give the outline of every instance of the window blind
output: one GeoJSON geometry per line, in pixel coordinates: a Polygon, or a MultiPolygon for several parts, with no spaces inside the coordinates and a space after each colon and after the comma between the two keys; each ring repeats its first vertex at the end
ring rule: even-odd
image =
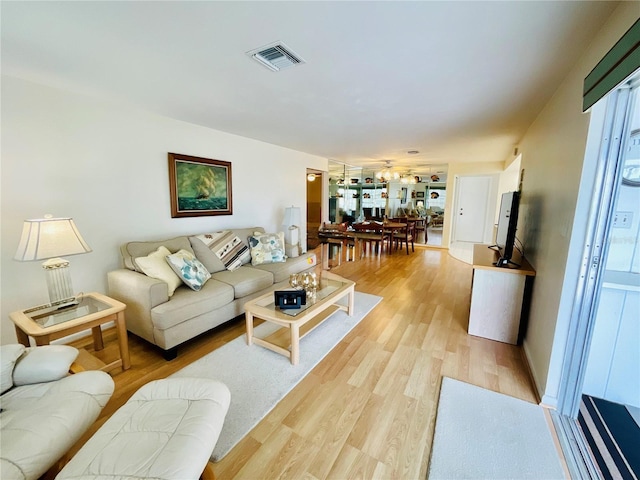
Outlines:
{"type": "Polygon", "coordinates": [[[588,109],[626,78],[640,67],[640,18],[633,25],[594,68],[584,80],[583,111],[588,109]]]}

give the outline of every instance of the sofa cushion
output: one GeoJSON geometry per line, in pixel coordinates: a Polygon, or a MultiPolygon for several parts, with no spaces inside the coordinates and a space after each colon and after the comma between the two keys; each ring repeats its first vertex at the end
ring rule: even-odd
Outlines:
{"type": "Polygon", "coordinates": [[[45,345],[27,349],[27,351],[23,356],[19,358],[15,366],[13,377],[14,384],[18,386],[55,381],[67,376],[71,365],[77,357],[79,353],[77,349],[68,345],[45,345]]]}
{"type": "Polygon", "coordinates": [[[135,263],[145,275],[165,282],[168,286],[168,294],[170,298],[174,293],[176,288],[182,284],[182,280],[175,273],[166,261],[166,257],[170,255],[170,251],[165,246],[160,246],[157,250],[144,257],[139,257],[135,258],[135,263]]]}
{"type": "Polygon", "coordinates": [[[277,262],[286,262],[284,236],[284,232],[278,233],[257,233],[249,237],[249,243],[251,251],[251,261],[252,265],[267,264],[277,262]]]}
{"type": "Polygon", "coordinates": [[[172,269],[188,287],[198,292],[202,287],[211,277],[210,273],[202,263],[191,253],[185,250],[180,250],[174,254],[168,255],[166,260],[172,269]]]}
{"type": "Polygon", "coordinates": [[[226,270],[224,263],[220,260],[198,236],[190,236],[189,240],[195,255],[211,274],[221,271],[226,270]]]}
{"type": "Polygon", "coordinates": [[[0,394],[3,393],[13,387],[13,373],[16,362],[25,351],[26,349],[22,344],[9,344],[0,346],[0,394]]]}
{"type": "MultiPolygon", "coordinates": [[[[198,235],[195,237],[207,246],[210,251],[219,259],[227,270],[232,271],[240,267],[244,263],[248,263],[250,256],[249,250],[245,242],[231,231],[220,231],[211,233],[198,235]]],[[[208,257],[209,255],[199,249],[200,253],[208,257]]],[[[217,264],[214,264],[217,269],[217,264]]]]}
{"type": "Polygon", "coordinates": [[[224,271],[213,274],[212,277],[233,287],[235,299],[242,298],[269,287],[273,284],[273,275],[269,272],[253,268],[249,266],[244,266],[232,272],[228,271],[224,271]]]}
{"type": "Polygon", "coordinates": [[[234,288],[230,285],[216,280],[212,278],[198,292],[184,288],[177,289],[171,300],[155,307],[151,311],[151,317],[154,327],[160,330],[164,330],[179,324],[185,321],[203,314],[208,313],[229,303],[234,300],[234,288]]]}
{"type": "Polygon", "coordinates": [[[298,273],[313,267],[317,264],[316,254],[312,253],[308,253],[297,257],[288,257],[285,263],[273,263],[256,265],[251,267],[257,269],[270,272],[274,278],[274,283],[278,283],[287,280],[291,274],[298,273]]]}
{"type": "Polygon", "coordinates": [[[123,259],[124,267],[131,270],[143,273],[141,269],[135,264],[135,258],[147,256],[162,246],[168,249],[170,253],[174,253],[182,249],[184,249],[193,253],[188,237],[181,236],[170,239],[159,241],[137,241],[127,243],[121,246],[121,252],[123,259]]]}

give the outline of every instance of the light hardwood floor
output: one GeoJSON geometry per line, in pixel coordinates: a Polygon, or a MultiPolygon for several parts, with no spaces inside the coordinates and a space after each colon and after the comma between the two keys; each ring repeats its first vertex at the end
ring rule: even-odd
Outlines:
{"type": "MultiPolygon", "coordinates": [[[[435,422],[436,409],[442,376],[448,376],[534,403],[538,401],[519,347],[469,336],[467,331],[472,267],[449,256],[445,249],[416,248],[415,253],[375,256],[354,262],[345,262],[331,270],[356,282],[356,290],[382,296],[383,300],[267,417],[224,458],[213,466],[217,479],[356,479],[425,479],[427,471],[435,422]]],[[[71,452],[70,457],[98,427],[142,385],[154,379],[163,378],[244,333],[244,321],[237,319],[180,347],[177,360],[166,362],[154,348],[130,334],[131,370],[113,372],[116,390],[101,417],[71,452]]],[[[118,356],[114,332],[105,332],[106,348],[95,355],[107,361],[118,356]]],[[[91,349],[89,339],[76,341],[75,345],[91,349]]]]}

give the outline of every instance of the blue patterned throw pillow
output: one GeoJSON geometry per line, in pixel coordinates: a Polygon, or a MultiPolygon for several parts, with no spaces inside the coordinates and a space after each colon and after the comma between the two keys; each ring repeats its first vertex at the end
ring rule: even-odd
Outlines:
{"type": "Polygon", "coordinates": [[[274,233],[256,233],[249,237],[249,243],[252,261],[252,265],[256,265],[281,262],[286,262],[284,238],[284,232],[274,233]]]}
{"type": "Polygon", "coordinates": [[[211,276],[205,266],[192,254],[185,250],[181,250],[171,255],[166,256],[167,263],[186,285],[195,291],[199,291],[206,282],[211,276]]]}

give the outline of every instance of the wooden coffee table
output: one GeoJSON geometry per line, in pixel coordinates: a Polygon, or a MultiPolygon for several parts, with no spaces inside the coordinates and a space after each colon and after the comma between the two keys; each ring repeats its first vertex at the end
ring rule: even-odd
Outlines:
{"type": "Polygon", "coordinates": [[[315,300],[307,299],[308,304],[300,309],[294,309],[282,310],[275,305],[273,292],[257,298],[245,304],[246,330],[247,345],[256,344],[288,357],[293,366],[299,363],[299,340],[338,310],[345,310],[349,316],[353,316],[354,306],[354,292],[355,282],[348,280],[329,272],[323,271],[320,277],[315,300]],[[261,318],[267,322],[276,324],[283,327],[264,338],[254,337],[254,317],[261,318]],[[336,303],[347,295],[348,301],[347,307],[336,303]]]}

